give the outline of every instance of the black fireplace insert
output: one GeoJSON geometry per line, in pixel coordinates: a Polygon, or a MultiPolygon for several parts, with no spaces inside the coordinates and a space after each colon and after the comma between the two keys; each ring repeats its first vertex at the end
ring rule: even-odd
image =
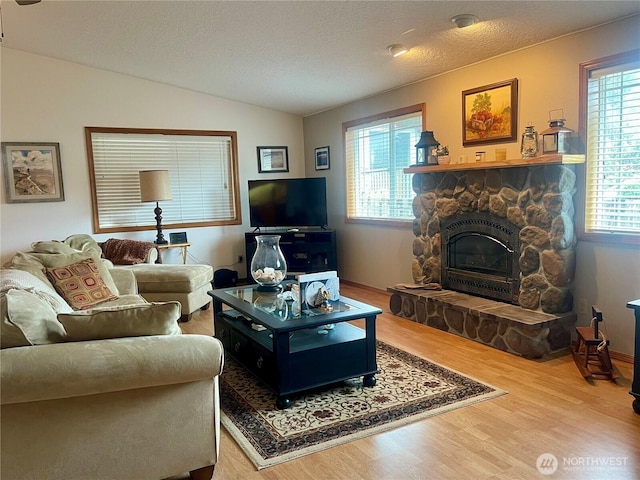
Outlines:
{"type": "Polygon", "coordinates": [[[442,263],[442,287],[519,305],[520,273],[519,263],[520,247],[519,234],[520,228],[505,219],[484,213],[464,213],[441,221],[442,263]]]}

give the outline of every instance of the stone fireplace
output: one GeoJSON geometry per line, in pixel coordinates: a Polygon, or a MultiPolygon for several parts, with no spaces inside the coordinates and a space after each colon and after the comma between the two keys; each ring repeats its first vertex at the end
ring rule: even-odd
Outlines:
{"type": "Polygon", "coordinates": [[[576,176],[573,165],[563,164],[563,156],[539,157],[541,164],[495,168],[478,165],[437,167],[430,171],[428,166],[413,175],[414,204],[412,277],[416,284],[440,283],[444,291],[392,288],[391,308],[396,314],[521,355],[536,357],[569,346],[572,328],[577,316],[572,313],[575,260],[574,210],[573,203],[576,176]]]}

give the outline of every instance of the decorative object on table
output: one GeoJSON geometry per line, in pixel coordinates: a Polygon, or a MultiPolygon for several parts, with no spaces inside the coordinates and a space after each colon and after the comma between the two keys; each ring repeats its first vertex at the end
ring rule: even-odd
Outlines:
{"type": "Polygon", "coordinates": [[[541,132],[542,138],[542,146],[543,154],[565,154],[572,153],[571,141],[574,131],[564,126],[565,121],[563,109],[549,111],[549,128],[541,132]]]}
{"type": "Polygon", "coordinates": [[[328,170],[330,167],[330,149],[328,145],[324,147],[316,148],[315,151],[315,170],[328,170]]]}
{"type": "Polygon", "coordinates": [[[301,309],[307,309],[318,308],[322,309],[326,312],[331,311],[329,302],[340,300],[339,279],[336,271],[326,271],[314,273],[297,275],[296,277],[299,287],[301,309]]]}
{"type": "Polygon", "coordinates": [[[502,147],[495,149],[495,161],[503,161],[503,162],[507,160],[507,149],[502,147]]]}
{"type": "Polygon", "coordinates": [[[437,163],[441,165],[446,165],[450,163],[451,159],[449,153],[449,151],[448,146],[438,146],[436,151],[437,159],[437,163]]]}
{"type": "Polygon", "coordinates": [[[538,134],[535,130],[535,127],[532,125],[528,125],[522,135],[521,144],[521,154],[522,158],[533,158],[538,156],[538,134]]]}
{"type": "Polygon", "coordinates": [[[139,172],[141,202],[156,202],[156,208],[154,209],[156,224],[157,236],[155,242],[156,244],[163,245],[168,243],[162,232],[162,210],[159,206],[159,201],[164,201],[172,199],[170,182],[168,170],[146,170],[139,172]]]}
{"type": "Polygon", "coordinates": [[[419,166],[434,165],[438,164],[437,155],[437,148],[440,144],[434,137],[433,131],[423,131],[419,140],[415,146],[416,150],[416,164],[413,166],[419,166]]]}
{"type": "Polygon", "coordinates": [[[518,80],[515,78],[508,80],[468,90],[462,91],[462,99],[463,145],[468,146],[516,141],[517,137],[518,80]]]}
{"type": "Polygon", "coordinates": [[[2,142],[2,153],[7,203],[28,203],[64,201],[64,196],[61,165],[59,143],[27,142],[2,142]]]}
{"type": "Polygon", "coordinates": [[[187,243],[187,233],[185,232],[175,232],[169,234],[169,242],[172,244],[178,244],[187,243]]]}
{"type": "Polygon", "coordinates": [[[263,146],[257,146],[258,164],[258,169],[259,173],[278,172],[289,172],[288,157],[288,147],[286,146],[267,147],[263,146]]]}
{"type": "Polygon", "coordinates": [[[453,371],[382,342],[376,342],[376,356],[379,370],[378,381],[372,388],[362,388],[360,379],[347,380],[332,388],[312,391],[296,399],[288,409],[280,410],[275,407],[276,395],[250,372],[228,356],[220,379],[221,423],[258,470],[366,437],[394,429],[447,412],[501,396],[506,392],[453,371]]]}
{"type": "Polygon", "coordinates": [[[284,256],[280,248],[280,235],[259,235],[255,237],[257,243],[257,247],[251,262],[250,268],[252,277],[259,285],[257,290],[268,291],[275,291],[280,289],[281,282],[285,279],[287,271],[287,264],[284,256]]]}
{"type": "Polygon", "coordinates": [[[590,327],[576,327],[576,333],[577,339],[574,344],[572,353],[574,361],[583,377],[588,379],[592,378],[601,379],[615,380],[616,376],[614,370],[610,357],[608,347],[610,343],[605,334],[600,329],[600,323],[603,322],[603,315],[601,310],[596,306],[592,306],[592,318],[590,327]]]}

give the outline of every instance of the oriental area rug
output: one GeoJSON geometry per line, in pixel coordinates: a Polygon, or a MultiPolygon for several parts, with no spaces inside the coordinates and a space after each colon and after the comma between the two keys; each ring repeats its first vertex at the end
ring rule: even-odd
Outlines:
{"type": "Polygon", "coordinates": [[[319,390],[292,396],[292,407],[280,411],[275,407],[276,395],[249,372],[228,356],[220,380],[221,422],[258,470],[374,434],[393,429],[448,411],[502,395],[506,392],[475,380],[381,342],[377,341],[377,361],[379,370],[375,387],[363,387],[361,377],[319,390]]]}

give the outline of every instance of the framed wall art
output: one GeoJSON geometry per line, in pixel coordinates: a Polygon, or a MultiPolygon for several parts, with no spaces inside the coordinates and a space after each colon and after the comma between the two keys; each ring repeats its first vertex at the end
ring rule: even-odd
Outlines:
{"type": "Polygon", "coordinates": [[[288,159],[288,146],[266,147],[257,146],[257,150],[259,173],[274,172],[289,172],[288,159]]]}
{"type": "Polygon", "coordinates": [[[5,181],[7,203],[53,202],[64,201],[64,196],[62,176],[59,143],[27,142],[2,142],[2,157],[5,181]]]}
{"type": "Polygon", "coordinates": [[[463,146],[471,146],[483,144],[503,143],[517,140],[518,79],[514,78],[509,80],[468,90],[462,92],[462,118],[463,146]]]}
{"type": "Polygon", "coordinates": [[[328,145],[324,147],[320,147],[315,149],[315,170],[326,170],[330,169],[330,150],[328,145]]]}

